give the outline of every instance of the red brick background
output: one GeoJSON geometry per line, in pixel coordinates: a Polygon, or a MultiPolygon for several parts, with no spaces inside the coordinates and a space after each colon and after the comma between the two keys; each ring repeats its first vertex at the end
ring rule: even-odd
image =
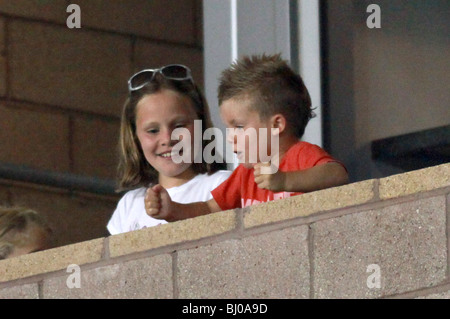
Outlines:
{"type": "MultiPolygon", "coordinates": [[[[197,82],[203,83],[202,14],[201,0],[159,0],[155,1],[83,0],[75,1],[81,7],[81,29],[69,29],[65,23],[69,15],[66,10],[71,1],[63,0],[0,0],[0,163],[10,163],[44,171],[65,173],[114,181],[116,173],[120,112],[127,93],[126,84],[128,77],[143,67],[156,67],[171,63],[184,63],[191,67],[197,82]]],[[[63,245],[105,236],[105,224],[115,208],[119,195],[96,195],[8,179],[0,177],[0,205],[24,205],[36,209],[48,218],[55,231],[55,246],[63,245]]]]}

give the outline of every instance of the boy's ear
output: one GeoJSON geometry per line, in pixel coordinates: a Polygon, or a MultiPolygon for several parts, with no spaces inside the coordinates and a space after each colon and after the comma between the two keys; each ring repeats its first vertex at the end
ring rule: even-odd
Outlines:
{"type": "Polygon", "coordinates": [[[283,132],[286,128],[286,124],[287,122],[285,116],[281,114],[276,114],[271,117],[271,128],[279,129],[274,132],[275,134],[279,134],[283,132]]]}

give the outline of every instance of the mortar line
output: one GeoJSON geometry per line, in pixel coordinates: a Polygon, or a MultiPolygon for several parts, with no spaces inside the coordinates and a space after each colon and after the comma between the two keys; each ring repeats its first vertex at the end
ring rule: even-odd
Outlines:
{"type": "Polygon", "coordinates": [[[193,249],[200,246],[204,246],[228,240],[234,239],[238,239],[236,235],[236,231],[232,230],[224,233],[197,239],[179,242],[157,247],[145,249],[141,251],[137,251],[129,253],[114,256],[110,256],[110,261],[115,262],[121,262],[126,261],[132,259],[138,259],[143,258],[150,257],[163,254],[170,254],[176,251],[193,249]]]}
{"type": "Polygon", "coordinates": [[[375,179],[374,183],[373,184],[373,197],[372,201],[375,202],[382,201],[382,199],[380,197],[380,179],[375,179]]]}
{"type": "Polygon", "coordinates": [[[315,274],[314,251],[314,232],[313,225],[309,223],[308,228],[308,234],[307,239],[308,247],[309,269],[309,283],[310,281],[309,297],[310,299],[314,299],[315,293],[314,287],[315,281],[314,272],[315,274]]]}
{"type": "Polygon", "coordinates": [[[38,291],[38,299],[44,299],[44,287],[43,289],[44,282],[45,281],[41,280],[37,283],[38,291]]]}
{"type": "Polygon", "coordinates": [[[136,36],[131,36],[129,41],[130,47],[130,54],[129,59],[130,65],[129,65],[131,69],[129,71],[130,76],[136,72],[137,70],[136,60],[136,56],[137,48],[136,50],[137,45],[136,43],[138,40],[136,36]]]}
{"type": "Polygon", "coordinates": [[[448,282],[450,279],[450,240],[449,236],[450,232],[450,194],[446,194],[445,207],[446,228],[445,231],[447,242],[446,241],[447,247],[447,259],[446,278],[448,282]]]}
{"type": "Polygon", "coordinates": [[[38,102],[30,100],[23,98],[16,98],[12,96],[7,97],[1,96],[0,98],[0,102],[8,102],[4,104],[6,108],[23,110],[30,111],[38,113],[50,113],[58,115],[71,115],[84,118],[97,120],[101,120],[108,123],[115,123],[120,120],[120,117],[115,115],[105,113],[93,112],[95,111],[77,109],[72,106],[58,104],[52,104],[45,102],[38,102]]]}
{"type": "Polygon", "coordinates": [[[246,236],[243,235],[246,231],[244,223],[244,217],[246,212],[250,210],[247,208],[237,208],[239,209],[234,209],[234,212],[236,224],[235,231],[238,238],[241,239],[246,236]]]}
{"type": "Polygon", "coordinates": [[[3,55],[5,60],[4,64],[5,70],[5,96],[8,101],[11,97],[12,93],[11,92],[11,83],[10,60],[9,58],[10,54],[10,36],[11,38],[10,31],[10,21],[12,20],[7,17],[5,17],[3,21],[4,21],[4,50],[3,55]]]}
{"type": "Polygon", "coordinates": [[[179,299],[179,292],[178,279],[179,275],[178,264],[178,253],[179,252],[175,251],[171,254],[172,258],[172,298],[175,299],[179,299]]]}
{"type": "Polygon", "coordinates": [[[109,241],[109,237],[105,237],[103,241],[103,248],[101,254],[101,260],[109,260],[110,258],[109,241]]]}
{"type": "Polygon", "coordinates": [[[412,291],[408,291],[399,293],[391,294],[392,295],[383,296],[382,299],[410,299],[420,297],[425,297],[432,294],[437,294],[444,293],[450,291],[450,284],[445,282],[444,283],[440,283],[430,287],[424,287],[418,288],[412,291]]]}
{"type": "Polygon", "coordinates": [[[75,143],[74,139],[75,133],[75,121],[72,115],[68,115],[67,118],[68,118],[67,123],[68,121],[68,132],[67,136],[68,150],[69,171],[74,173],[75,169],[75,143]]]}
{"type": "MultiPolygon", "coordinates": [[[[138,34],[128,32],[109,29],[83,24],[83,7],[81,7],[81,30],[85,31],[111,35],[125,38],[133,36],[143,40],[158,44],[202,51],[203,47],[195,42],[195,36],[190,42],[182,42],[175,40],[167,40],[155,37],[150,35],[138,34]]],[[[46,27],[55,27],[63,29],[67,29],[67,18],[69,14],[65,10],[61,13],[67,15],[65,19],[60,21],[38,17],[27,16],[27,17],[14,14],[2,13],[2,15],[5,19],[9,19],[25,23],[29,23],[40,24],[46,27]]]]}

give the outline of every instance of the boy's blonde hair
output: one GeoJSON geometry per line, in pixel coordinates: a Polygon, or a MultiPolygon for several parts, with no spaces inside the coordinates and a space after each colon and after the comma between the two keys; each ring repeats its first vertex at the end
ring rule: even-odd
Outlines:
{"type": "Polygon", "coordinates": [[[231,65],[229,68],[222,72],[218,93],[219,106],[225,101],[232,98],[251,98],[251,108],[257,112],[262,119],[266,119],[275,114],[281,114],[286,118],[288,125],[287,129],[300,139],[303,135],[307,124],[310,119],[315,116],[311,106],[311,99],[308,91],[301,77],[292,70],[286,61],[282,59],[280,54],[270,56],[263,54],[264,55],[245,56],[231,65]]]}
{"type": "MultiPolygon", "coordinates": [[[[136,107],[140,100],[147,95],[157,93],[165,89],[171,90],[179,94],[188,98],[191,102],[198,117],[202,123],[202,152],[207,143],[203,139],[203,134],[205,130],[212,127],[212,122],[210,117],[208,105],[200,89],[193,81],[187,80],[180,81],[167,79],[159,74],[155,74],[153,80],[140,89],[129,93],[122,112],[119,142],[118,191],[122,191],[145,186],[158,182],[158,173],[146,160],[136,134],[136,107]]],[[[193,163],[192,167],[195,173],[208,173],[210,174],[222,169],[226,169],[226,163],[206,163],[202,155],[202,163],[193,163]]]]}
{"type": "Polygon", "coordinates": [[[10,208],[6,207],[0,207],[0,259],[5,259],[17,248],[25,247],[31,244],[37,238],[33,238],[32,229],[36,227],[41,230],[40,234],[44,236],[43,240],[49,245],[52,232],[45,219],[35,211],[31,209],[20,207],[14,207],[10,208]]]}

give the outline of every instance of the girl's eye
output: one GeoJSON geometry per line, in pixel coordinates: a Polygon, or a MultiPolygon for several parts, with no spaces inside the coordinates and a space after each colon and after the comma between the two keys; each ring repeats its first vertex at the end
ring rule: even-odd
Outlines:
{"type": "Polygon", "coordinates": [[[243,125],[242,125],[236,125],[235,128],[240,130],[245,128],[244,127],[243,125]]]}
{"type": "Polygon", "coordinates": [[[179,123],[181,124],[177,124],[176,123],[175,128],[183,128],[187,126],[183,123],[179,123]]]}
{"type": "Polygon", "coordinates": [[[147,133],[154,134],[156,134],[160,131],[157,129],[149,129],[148,128],[147,133]]]}

